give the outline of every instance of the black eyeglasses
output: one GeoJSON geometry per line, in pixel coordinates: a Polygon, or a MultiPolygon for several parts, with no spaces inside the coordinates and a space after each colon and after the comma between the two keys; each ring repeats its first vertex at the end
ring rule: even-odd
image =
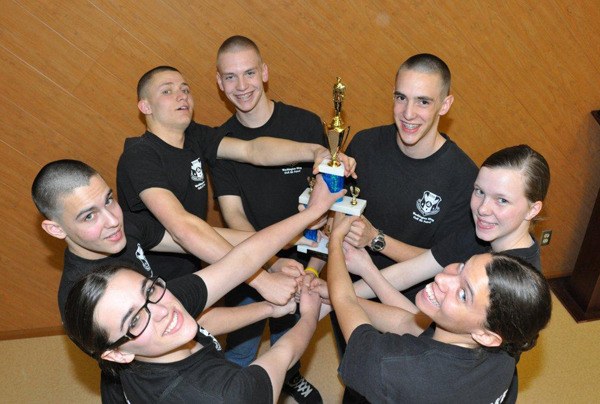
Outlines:
{"type": "Polygon", "coordinates": [[[153,280],[149,287],[146,290],[146,302],[135,314],[131,319],[128,329],[125,335],[106,347],[106,350],[112,350],[129,341],[141,335],[145,330],[150,322],[151,314],[147,304],[151,303],[156,304],[163,298],[166,290],[166,281],[159,277],[151,278],[153,280]]]}

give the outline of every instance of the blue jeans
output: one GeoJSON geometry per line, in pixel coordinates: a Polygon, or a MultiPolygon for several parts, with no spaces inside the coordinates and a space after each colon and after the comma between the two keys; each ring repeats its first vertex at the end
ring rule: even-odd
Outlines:
{"type": "MultiPolygon", "coordinates": [[[[262,320],[235,331],[228,334],[226,340],[226,346],[225,355],[226,359],[243,367],[247,367],[256,357],[265,324],[267,320],[262,320]]],[[[264,300],[254,289],[245,284],[241,284],[225,296],[225,302],[228,307],[241,306],[264,300]]],[[[298,314],[288,315],[279,318],[269,318],[270,338],[271,346],[292,327],[297,322],[298,314]]]]}

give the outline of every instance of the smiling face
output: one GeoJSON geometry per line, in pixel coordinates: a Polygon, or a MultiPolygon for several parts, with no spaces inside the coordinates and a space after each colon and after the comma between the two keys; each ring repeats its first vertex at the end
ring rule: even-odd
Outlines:
{"type": "Polygon", "coordinates": [[[438,133],[438,124],[440,116],[447,113],[453,101],[453,96],[444,94],[444,87],[440,74],[434,73],[427,73],[412,69],[401,69],[397,74],[394,96],[394,117],[398,133],[398,142],[399,146],[405,154],[419,158],[426,157],[432,153],[438,133]]]}
{"type": "Polygon", "coordinates": [[[499,167],[495,168],[482,167],[476,179],[470,205],[476,227],[477,236],[482,240],[490,242],[494,251],[503,251],[517,247],[529,246],[531,242],[529,231],[530,221],[539,213],[542,203],[529,201],[525,195],[525,180],[520,170],[499,167]],[[519,244],[525,242],[524,246],[519,244]]]}
{"type": "Polygon", "coordinates": [[[220,88],[235,107],[238,113],[245,113],[254,112],[256,108],[264,108],[268,106],[268,101],[264,89],[264,85],[268,80],[268,70],[267,65],[263,63],[259,55],[254,49],[248,48],[230,51],[219,54],[217,62],[217,81],[220,88]]]}
{"type": "MultiPolygon", "coordinates": [[[[116,361],[123,357],[127,358],[126,363],[134,358],[143,361],[164,363],[182,359],[190,355],[188,344],[193,340],[198,330],[198,326],[196,322],[176,298],[167,290],[161,300],[157,304],[149,303],[150,319],[149,324],[142,334],[118,347],[119,354],[109,351],[105,359],[116,361]]],[[[125,335],[133,319],[133,315],[146,303],[147,290],[153,281],[131,270],[120,270],[109,281],[103,296],[99,300],[94,311],[94,317],[97,324],[108,333],[109,341],[115,341],[125,335]]]]}
{"type": "Polygon", "coordinates": [[[416,301],[417,307],[437,324],[438,328],[442,329],[450,335],[450,342],[471,341],[471,334],[483,332],[489,303],[489,282],[485,267],[491,260],[491,254],[482,254],[473,257],[463,264],[452,264],[446,267],[443,272],[435,276],[434,281],[427,286],[417,294],[416,301]]]}
{"type": "Polygon", "coordinates": [[[119,252],[125,248],[126,240],[123,228],[123,215],[120,207],[113,197],[113,192],[99,175],[93,175],[89,181],[89,185],[76,188],[71,192],[63,196],[60,202],[62,206],[62,211],[59,218],[55,221],[47,220],[43,222],[42,227],[49,233],[58,238],[64,238],[70,251],[83,258],[90,259],[99,259],[119,252]]]}
{"type": "Polygon", "coordinates": [[[159,132],[163,129],[182,131],[191,123],[193,113],[194,103],[189,86],[180,73],[176,71],[166,70],[154,74],[143,90],[138,105],[139,110],[146,116],[147,125],[152,132],[159,132]]]}

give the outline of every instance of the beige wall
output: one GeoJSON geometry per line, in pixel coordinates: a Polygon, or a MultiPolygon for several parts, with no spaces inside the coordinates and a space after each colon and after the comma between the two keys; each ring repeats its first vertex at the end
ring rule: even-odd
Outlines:
{"type": "MultiPolygon", "coordinates": [[[[137,1],[3,0],[0,16],[0,125],[0,206],[4,227],[0,237],[2,288],[0,294],[0,338],[60,333],[56,296],[62,258],[62,244],[45,236],[39,228],[40,219],[30,201],[29,189],[32,178],[47,161],[60,158],[80,158],[97,168],[114,186],[115,166],[125,137],[140,134],[144,128],[136,109],[135,86],[140,74],[161,63],[178,66],[190,81],[196,100],[196,120],[215,126],[230,115],[215,83],[214,53],[223,39],[238,32],[256,39],[271,70],[269,96],[313,110],[328,120],[332,113],[330,90],[336,75],[342,76],[348,87],[344,119],[355,130],[391,122],[391,96],[395,70],[406,57],[422,51],[439,55],[452,67],[455,104],[441,126],[479,163],[490,153],[504,146],[527,142],[544,154],[550,162],[553,177],[545,215],[549,218],[539,229],[554,229],[552,244],[542,250],[544,272],[551,277],[571,272],[600,182],[600,130],[588,112],[600,108],[600,8],[595,0],[554,0],[547,2],[465,0],[460,2],[340,1],[137,1]]],[[[218,223],[218,215],[213,210],[209,221],[218,223]]]]}

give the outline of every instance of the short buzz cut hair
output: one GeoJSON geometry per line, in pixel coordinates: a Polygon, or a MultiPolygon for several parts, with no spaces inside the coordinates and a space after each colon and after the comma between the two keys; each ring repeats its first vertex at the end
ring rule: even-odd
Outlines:
{"type": "Polygon", "coordinates": [[[149,83],[154,76],[155,75],[164,71],[172,71],[180,73],[179,70],[171,66],[161,65],[163,66],[158,66],[148,71],[142,75],[138,82],[137,87],[137,93],[138,101],[142,99],[145,95],[145,92],[147,88],[149,83]]]}
{"type": "Polygon", "coordinates": [[[64,159],[51,162],[45,165],[36,176],[32,184],[31,192],[33,201],[39,211],[47,218],[53,220],[59,217],[62,213],[63,207],[61,201],[62,198],[72,192],[77,188],[89,185],[91,178],[97,175],[100,176],[98,172],[87,164],[77,160],[64,159]]]}
{"type": "Polygon", "coordinates": [[[218,50],[217,55],[217,60],[224,53],[233,51],[251,49],[255,51],[259,56],[262,59],[259,49],[255,42],[248,38],[244,36],[239,35],[235,35],[226,39],[221,45],[218,50]]]}
{"type": "Polygon", "coordinates": [[[415,70],[424,73],[432,73],[440,75],[442,82],[442,88],[444,96],[449,95],[451,83],[451,73],[446,63],[438,57],[434,55],[426,53],[413,55],[402,64],[398,70],[397,75],[404,70],[415,70]]]}

